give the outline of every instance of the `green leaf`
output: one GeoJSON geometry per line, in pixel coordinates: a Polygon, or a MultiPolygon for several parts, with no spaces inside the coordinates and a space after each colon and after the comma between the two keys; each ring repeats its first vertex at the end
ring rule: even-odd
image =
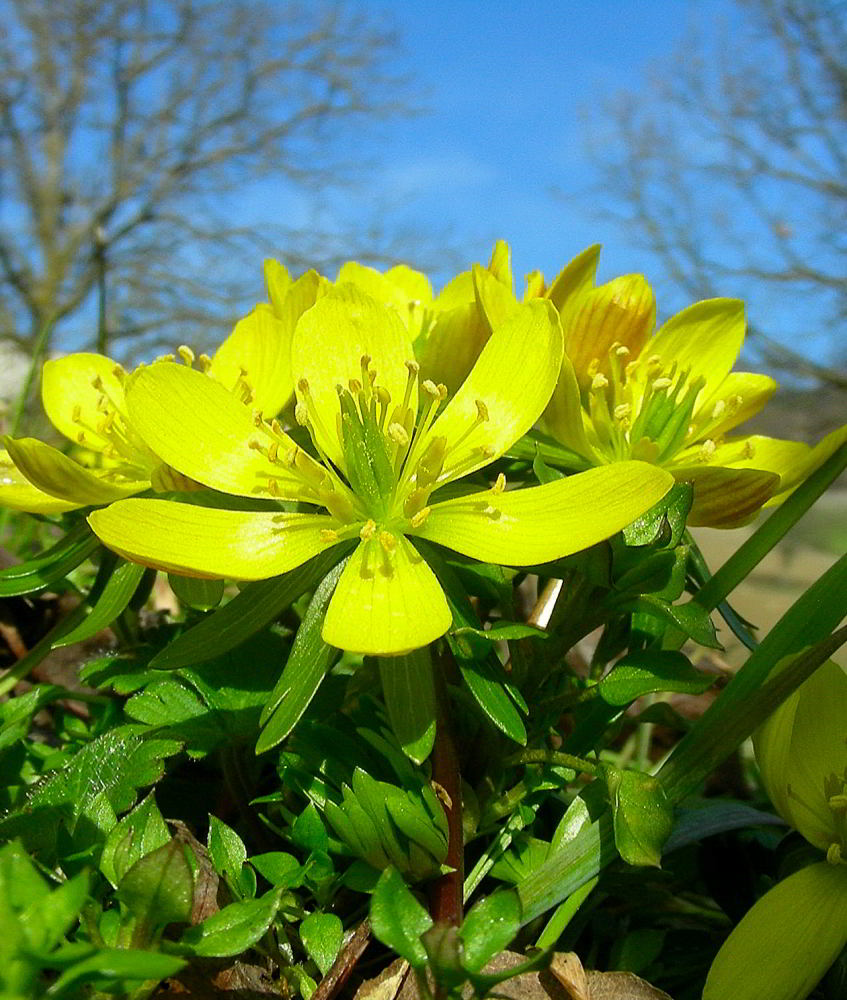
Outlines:
{"type": "Polygon", "coordinates": [[[756,809],[746,804],[729,800],[715,799],[707,799],[694,803],[686,799],[686,806],[677,808],[675,827],[664,848],[665,854],[689,844],[694,843],[713,835],[727,831],[759,826],[786,826],[785,821],[779,816],[756,809]]]}
{"type": "Polygon", "coordinates": [[[453,636],[473,635],[481,639],[491,642],[505,640],[531,638],[542,639],[549,639],[549,633],[539,627],[523,623],[504,621],[494,621],[489,629],[474,628],[467,626],[452,629],[453,636]]]}
{"type": "Polygon", "coordinates": [[[621,770],[603,762],[600,766],[600,774],[607,787],[612,807],[616,846],[623,860],[632,865],[660,867],[662,848],[673,828],[673,809],[658,779],[641,771],[621,770]]]}
{"type": "Polygon", "coordinates": [[[694,601],[679,605],[673,605],[650,595],[643,595],[632,603],[632,610],[651,616],[674,626],[698,643],[708,648],[722,649],[716,637],[716,632],[708,611],[694,601]]]}
{"type": "Polygon", "coordinates": [[[145,855],[171,841],[168,830],[151,792],[138,806],[125,816],[120,821],[110,832],[104,845],[99,864],[100,870],[113,886],[117,885],[129,869],[145,855]]]}
{"type": "Polygon", "coordinates": [[[299,927],[300,939],[308,955],[318,967],[322,975],[326,975],[334,962],[341,947],[343,939],[343,926],[341,921],[335,914],[314,913],[304,918],[299,927]]]}
{"type": "Polygon", "coordinates": [[[250,857],[250,863],[274,888],[294,888],[302,882],[303,868],[293,855],[282,852],[269,852],[250,857]]]}
{"type": "Polygon", "coordinates": [[[644,546],[658,543],[668,547],[675,547],[681,538],[686,526],[686,519],[693,503],[693,486],[689,483],[676,483],[660,501],[624,529],[623,534],[626,544],[630,546],[644,546]]]}
{"type": "Polygon", "coordinates": [[[263,709],[260,722],[264,726],[256,744],[256,754],[262,753],[277,745],[288,736],[307,708],[324,678],[341,654],[340,650],[325,643],[320,635],[329,603],[347,559],[344,558],[323,577],[305,612],[281,676],[263,709]]]}
{"type": "Polygon", "coordinates": [[[329,838],[316,807],[310,802],[294,822],[291,829],[292,841],[298,846],[308,851],[323,853],[328,850],[329,838]]]}
{"type": "Polygon", "coordinates": [[[145,572],[145,567],[122,560],[111,574],[88,615],[78,626],[52,643],[52,648],[59,648],[90,638],[109,625],[125,610],[137,589],[145,572]]]}
{"type": "Polygon", "coordinates": [[[550,468],[545,462],[540,448],[536,445],[536,454],[532,462],[532,471],[539,483],[543,485],[561,478],[563,474],[558,470],[550,468]]]}
{"type": "MultiPolygon", "coordinates": [[[[242,840],[234,830],[211,813],[207,842],[207,847],[211,859],[219,875],[229,874],[232,882],[241,896],[250,896],[249,885],[244,883],[242,878],[244,865],[247,857],[247,850],[242,840]]],[[[255,876],[251,881],[255,884],[255,876]]]]}
{"type": "Polygon", "coordinates": [[[218,606],[223,596],[225,584],[223,579],[218,580],[188,577],[173,573],[168,573],[168,579],[169,585],[181,603],[190,608],[201,611],[208,611],[218,606]]]}
{"type": "Polygon", "coordinates": [[[702,693],[714,684],[716,678],[695,669],[684,655],[677,651],[646,650],[626,653],[597,685],[600,695],[607,704],[615,706],[624,706],[649,693],[669,691],[696,694],[702,693]]]}
{"type": "Polygon", "coordinates": [[[421,935],[433,926],[432,918],[407,887],[396,869],[390,866],[382,874],[371,898],[370,915],[371,930],[377,939],[409,962],[413,968],[421,968],[426,964],[427,954],[420,940],[421,935]]]}
{"type": "Polygon", "coordinates": [[[431,656],[428,646],[406,654],[389,658],[380,657],[378,661],[384,697],[391,726],[404,752],[416,763],[421,764],[431,753],[434,743],[436,731],[436,701],[431,656]]]}
{"type": "Polygon", "coordinates": [[[508,889],[501,889],[474,905],[465,918],[459,930],[459,935],[463,943],[462,965],[472,972],[480,972],[489,961],[506,948],[516,935],[521,925],[521,904],[516,891],[508,889]]]}
{"type": "Polygon", "coordinates": [[[525,746],[527,737],[523,721],[507,689],[507,680],[502,666],[487,642],[480,639],[474,632],[481,629],[481,624],[455,573],[434,546],[415,539],[415,543],[436,574],[445,592],[453,617],[454,628],[472,630],[461,637],[448,632],[446,638],[468,688],[482,710],[494,725],[517,743],[525,746]]]}
{"type": "Polygon", "coordinates": [[[92,533],[87,523],[83,521],[64,535],[57,543],[39,557],[0,571],[0,598],[31,593],[41,590],[58,582],[90,556],[100,547],[99,539],[92,533]]]}
{"type": "Polygon", "coordinates": [[[275,888],[258,899],[249,899],[230,904],[198,925],[188,929],[175,947],[191,955],[208,958],[239,956],[258,941],[270,927],[279,906],[282,891],[275,888]]]}
{"type": "Polygon", "coordinates": [[[29,849],[50,851],[54,848],[57,829],[63,818],[73,823],[102,794],[115,813],[125,812],[135,804],[137,789],[155,784],[164,772],[164,759],[180,751],[180,744],[172,740],[142,737],[134,726],[120,726],[109,731],[82,748],[64,768],[35,787],[17,811],[0,820],[0,839],[20,836],[29,849]]]}
{"type": "Polygon", "coordinates": [[[314,558],[301,566],[281,576],[248,584],[244,589],[227,604],[178,637],[150,661],[151,666],[163,669],[172,669],[204,662],[234,648],[274,620],[281,612],[306,591],[313,588],[348,551],[342,544],[314,558]]]}
{"type": "Polygon", "coordinates": [[[113,948],[98,949],[95,954],[73,965],[54,982],[47,991],[46,997],[61,997],[73,986],[86,981],[142,980],[158,981],[174,975],[186,966],[185,961],[177,957],[149,951],[113,948]]]}
{"type": "Polygon", "coordinates": [[[88,895],[88,872],[82,872],[65,882],[46,895],[41,896],[33,901],[19,917],[28,941],[28,946],[31,950],[46,952],[52,950],[76,922],[88,895]]]}
{"type": "Polygon", "coordinates": [[[155,850],[145,855],[130,868],[118,884],[116,896],[139,921],[151,930],[172,923],[188,923],[191,918],[194,889],[192,870],[185,853],[187,848],[177,840],[172,840],[155,850]]]}

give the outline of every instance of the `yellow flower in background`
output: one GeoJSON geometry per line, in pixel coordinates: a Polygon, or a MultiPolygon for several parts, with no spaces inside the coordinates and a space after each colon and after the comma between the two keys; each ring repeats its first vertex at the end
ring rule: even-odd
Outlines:
{"type": "Polygon", "coordinates": [[[349,283],[333,287],[299,320],[290,353],[296,380],[296,420],[310,435],[312,453],[297,445],[277,422],[264,420],[212,380],[182,365],[162,364],[141,370],[128,383],[127,400],[131,420],[150,448],[181,473],[216,490],[265,501],[264,510],[221,510],[156,499],[127,499],[92,514],[88,521],[104,543],[121,554],[146,565],[196,576],[259,579],[287,572],[322,551],[349,541],[356,544],[330,602],[322,633],[327,643],[361,653],[391,655],[423,646],[447,631],[453,619],[437,577],[409,539],[423,538],[484,561],[528,566],[574,552],[615,533],[661,498],[674,482],[666,472],[644,463],[623,463],[528,489],[506,490],[502,476],[492,487],[474,492],[449,490],[450,498],[436,501],[437,492],[493,462],[533,425],[549,400],[561,364],[562,338],[557,315],[547,302],[529,303],[494,330],[467,379],[445,406],[447,387],[421,378],[408,329],[397,314],[349,283]],[[308,511],[267,510],[268,499],[306,503],[308,511]]]}
{"type": "MultiPolygon", "coordinates": [[[[727,298],[698,302],[667,320],[654,334],[655,298],[644,276],[626,274],[598,287],[593,284],[600,247],[591,247],[573,260],[544,294],[555,304],[561,316],[565,349],[559,380],[540,425],[577,457],[576,467],[597,466],[633,458],[663,466],[679,481],[694,484],[694,501],[688,524],[731,528],[746,523],[765,505],[780,502],[847,439],[847,427],[838,429],[813,448],[803,443],[759,435],[727,436],[739,425],[760,411],[777,388],[777,383],[767,375],[732,371],[744,340],[746,327],[743,303],[727,298]]],[[[480,280],[477,288],[487,315],[494,322],[517,307],[490,281],[480,280]]]]}
{"type": "Polygon", "coordinates": [[[827,860],[809,865],[780,882],[755,903],[723,944],[710,969],[702,1000],[792,1000],[808,995],[847,943],[847,689],[847,673],[837,664],[829,660],[779,706],[754,736],[755,753],[765,788],[781,816],[813,845],[826,852],[827,860]]]}
{"type": "MultiPolygon", "coordinates": [[[[0,453],[0,505],[31,512],[58,513],[84,506],[107,504],[150,488],[162,490],[191,488],[191,484],[168,467],[136,432],[128,415],[124,389],[128,376],[122,365],[100,354],[78,353],[45,362],[42,378],[42,401],[49,420],[76,448],[81,460],[76,461],[59,450],[34,438],[4,439],[6,450],[0,453]]],[[[319,281],[313,271],[292,283],[283,268],[273,271],[275,305],[260,305],[238,323],[211,359],[182,346],[178,351],[185,364],[196,364],[236,396],[266,416],[273,417],[294,394],[290,363],[291,335],[301,312],[315,302],[319,281]]]]}

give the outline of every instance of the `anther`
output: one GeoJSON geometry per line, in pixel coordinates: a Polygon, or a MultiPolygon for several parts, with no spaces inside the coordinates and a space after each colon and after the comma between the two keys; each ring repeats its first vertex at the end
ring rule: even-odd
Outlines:
{"type": "Polygon", "coordinates": [[[631,403],[623,403],[614,407],[613,413],[614,417],[617,421],[622,422],[630,417],[632,409],[631,403]]]}
{"type": "Polygon", "coordinates": [[[414,529],[420,527],[428,517],[431,511],[431,507],[427,506],[416,513],[410,520],[411,525],[414,529]]]}
{"type": "Polygon", "coordinates": [[[665,377],[658,377],[652,383],[652,387],[653,391],[658,392],[669,387],[673,384],[671,378],[665,377]]]}
{"type": "Polygon", "coordinates": [[[295,419],[298,425],[303,426],[308,426],[308,409],[302,402],[298,402],[295,406],[295,419]]]}
{"type": "Polygon", "coordinates": [[[163,362],[172,362],[176,359],[174,354],[163,354],[158,356],[154,359],[154,363],[163,362]]]}
{"type": "Polygon", "coordinates": [[[337,531],[333,529],[322,529],[320,532],[320,538],[323,542],[332,543],[339,541],[340,537],[337,531]]]}
{"type": "Polygon", "coordinates": [[[476,398],[475,403],[478,415],[478,419],[483,422],[487,422],[489,419],[489,414],[488,409],[484,401],[476,398]]]}
{"type": "Polygon", "coordinates": [[[307,396],[309,393],[309,385],[308,381],[305,377],[301,377],[297,383],[297,387],[300,393],[307,396]]]}
{"type": "Polygon", "coordinates": [[[359,536],[362,541],[368,541],[375,535],[377,526],[374,520],[370,519],[360,528],[359,536]]]}
{"type": "Polygon", "coordinates": [[[281,495],[278,483],[275,479],[268,479],[268,491],[272,496],[277,497],[281,495]]]}
{"type": "Polygon", "coordinates": [[[755,448],[752,442],[748,440],[744,444],[742,452],[743,458],[749,460],[754,458],[755,454],[755,448]]]}
{"type": "Polygon", "coordinates": [[[74,404],[72,411],[72,422],[76,423],[80,422],[81,418],[81,404],[74,404]]]}
{"type": "Polygon", "coordinates": [[[615,348],[615,353],[617,357],[622,358],[630,356],[631,352],[629,348],[625,345],[620,345],[615,348]]]}
{"type": "Polygon", "coordinates": [[[421,383],[421,387],[424,392],[434,400],[439,398],[440,394],[438,386],[430,379],[426,379],[421,383]]]}
{"type": "Polygon", "coordinates": [[[273,433],[279,436],[283,436],[283,430],[281,425],[277,418],[273,418],[270,425],[273,433]]]}
{"type": "Polygon", "coordinates": [[[186,345],[180,345],[177,349],[178,355],[185,364],[190,367],[194,364],[196,357],[192,349],[186,345]]]}
{"type": "Polygon", "coordinates": [[[90,380],[90,384],[94,389],[98,391],[102,391],[103,387],[102,378],[98,375],[93,375],[90,380]]]}
{"type": "Polygon", "coordinates": [[[268,447],[268,451],[267,456],[270,462],[276,463],[278,459],[278,448],[279,450],[278,442],[272,441],[268,447]]]}
{"type": "Polygon", "coordinates": [[[264,422],[262,414],[258,409],[254,409],[251,414],[252,421],[254,425],[258,428],[263,426],[264,422]]]}
{"type": "Polygon", "coordinates": [[[388,531],[384,530],[379,533],[379,542],[383,550],[388,554],[392,553],[396,549],[397,543],[396,537],[388,531]]]}
{"type": "Polygon", "coordinates": [[[597,391],[604,389],[609,385],[608,380],[602,373],[598,372],[592,376],[591,389],[597,391]]]}
{"type": "Polygon", "coordinates": [[[405,428],[399,422],[393,422],[388,425],[387,433],[392,442],[403,448],[409,444],[410,438],[405,428]]]}
{"type": "Polygon", "coordinates": [[[712,420],[720,419],[727,407],[727,403],[723,400],[716,401],[712,410],[711,417],[712,420]]]}
{"type": "Polygon", "coordinates": [[[205,373],[209,370],[212,364],[212,360],[209,355],[202,353],[197,357],[197,360],[200,370],[205,373]]]}
{"type": "Polygon", "coordinates": [[[703,443],[699,451],[698,457],[701,462],[708,462],[713,456],[716,450],[716,443],[711,439],[706,439],[703,443]]]}
{"type": "Polygon", "coordinates": [[[412,377],[416,377],[419,373],[420,369],[420,365],[416,361],[412,360],[408,360],[404,363],[412,377]]]}
{"type": "Polygon", "coordinates": [[[127,375],[126,371],[121,364],[115,364],[112,370],[112,374],[122,385],[125,380],[127,375]]]}
{"type": "Polygon", "coordinates": [[[248,443],[248,447],[252,450],[261,452],[262,446],[260,442],[257,438],[254,437],[249,439],[248,443]]]}
{"type": "Polygon", "coordinates": [[[504,492],[506,487],[506,479],[505,474],[501,472],[498,475],[491,492],[495,494],[500,494],[504,492]]]}
{"type": "Polygon", "coordinates": [[[357,379],[353,378],[349,380],[348,385],[350,393],[355,396],[361,392],[363,387],[362,382],[357,379]]]}

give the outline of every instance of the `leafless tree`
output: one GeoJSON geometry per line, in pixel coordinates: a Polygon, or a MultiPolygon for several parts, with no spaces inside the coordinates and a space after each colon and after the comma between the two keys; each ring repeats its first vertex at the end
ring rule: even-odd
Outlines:
{"type": "Polygon", "coordinates": [[[233,195],[263,177],[287,190],[318,192],[352,181],[363,168],[360,133],[365,126],[410,109],[404,83],[389,71],[397,42],[391,31],[353,0],[0,0],[0,336],[26,351],[44,351],[73,333],[74,345],[126,353],[130,336],[148,343],[207,335],[229,323],[246,282],[259,291],[262,252],[283,255],[294,269],[313,262],[320,247],[314,229],[305,244],[272,204],[260,232],[226,216],[233,195]],[[232,266],[246,246],[252,251],[246,271],[232,266]]]}
{"type": "Polygon", "coordinates": [[[657,256],[680,300],[730,294],[750,299],[751,341],[768,365],[847,389],[847,375],[837,367],[847,356],[847,88],[847,4],[830,0],[738,0],[738,12],[729,22],[693,26],[680,50],[658,65],[645,93],[624,93],[589,115],[591,144],[607,206],[612,194],[611,215],[626,222],[638,240],[657,256]]]}

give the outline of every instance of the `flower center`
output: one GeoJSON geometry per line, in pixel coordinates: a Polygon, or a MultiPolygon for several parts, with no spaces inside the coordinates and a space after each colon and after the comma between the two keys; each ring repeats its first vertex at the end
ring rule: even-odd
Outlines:
{"type": "Polygon", "coordinates": [[[628,361],[630,351],[626,346],[616,343],[610,347],[606,369],[608,376],[600,371],[600,359],[594,359],[589,366],[590,383],[583,394],[583,404],[588,410],[599,448],[615,460],[635,458],[656,463],[666,462],[683,447],[690,432],[695,403],[706,381],[701,377],[692,380],[688,369],[679,369],[676,362],[666,369],[657,354],[643,360],[628,361]]]}
{"type": "Polygon", "coordinates": [[[474,448],[473,439],[490,419],[485,401],[475,400],[475,414],[449,443],[446,436],[429,433],[447,395],[446,387],[421,378],[417,362],[406,361],[407,374],[403,396],[395,400],[380,382],[369,355],[361,356],[361,375],[336,386],[338,402],[334,428],[327,425],[324,410],[316,402],[307,379],[298,379],[295,420],[308,431],[317,459],[298,446],[293,447],[277,421],[265,422],[257,412],[253,420],[260,434],[251,440],[250,447],[265,455],[278,470],[268,476],[268,491],[275,496],[283,496],[282,479],[290,481],[292,473],[299,481],[301,498],[325,508],[344,526],[330,531],[334,538],[358,537],[379,547],[384,557],[390,559],[400,534],[420,526],[429,514],[428,499],[436,488],[478,464],[479,456],[493,454],[482,441],[474,448]],[[338,441],[341,459],[333,462],[323,442],[338,441]]]}

